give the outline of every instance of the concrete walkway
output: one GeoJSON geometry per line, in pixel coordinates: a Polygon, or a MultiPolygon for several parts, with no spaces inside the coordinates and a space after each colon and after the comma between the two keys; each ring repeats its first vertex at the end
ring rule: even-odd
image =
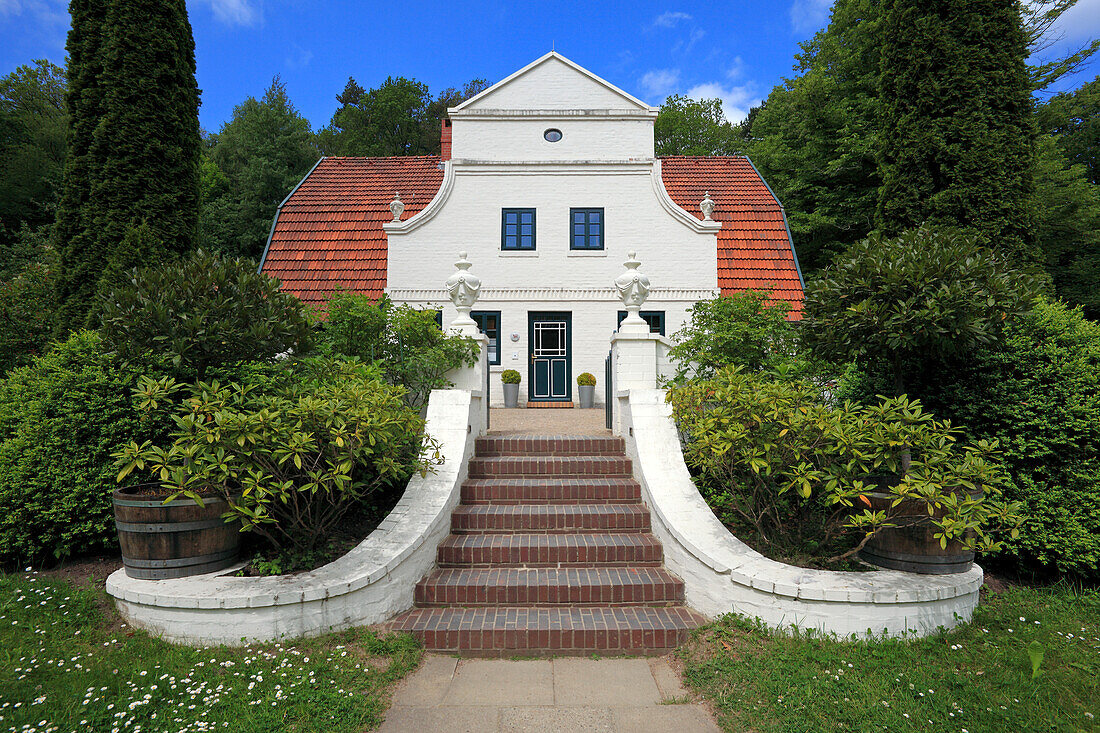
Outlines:
{"type": "Polygon", "coordinates": [[[490,416],[490,434],[501,435],[520,435],[524,434],[545,435],[589,435],[610,436],[611,432],[605,428],[605,412],[603,408],[591,409],[556,409],[492,408],[490,416]]]}
{"type": "Polygon", "coordinates": [[[393,703],[380,730],[384,733],[408,733],[437,730],[455,733],[493,731],[592,732],[668,733],[715,732],[719,730],[702,704],[686,702],[686,691],[681,685],[679,677],[664,658],[607,659],[567,658],[522,661],[467,659],[427,654],[423,665],[396,690],[393,703]]]}

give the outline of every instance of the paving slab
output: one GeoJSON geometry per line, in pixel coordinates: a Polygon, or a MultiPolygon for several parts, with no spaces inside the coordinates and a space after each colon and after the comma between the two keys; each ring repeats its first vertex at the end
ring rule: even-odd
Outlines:
{"type": "Polygon", "coordinates": [[[680,677],[665,658],[654,658],[649,660],[650,669],[663,700],[679,699],[687,694],[680,677]]]}
{"type": "Polygon", "coordinates": [[[700,704],[686,704],[684,705],[662,705],[643,708],[639,707],[617,708],[612,710],[614,730],[618,733],[668,733],[673,730],[677,733],[720,733],[720,730],[708,713],[700,704]]]}
{"type": "Polygon", "coordinates": [[[410,706],[436,706],[442,704],[444,696],[449,688],[455,673],[458,662],[458,658],[439,655],[426,655],[420,668],[403,682],[394,693],[393,705],[410,706]]]}
{"type": "Polygon", "coordinates": [[[662,697],[646,659],[615,659],[595,660],[579,658],[559,658],[552,661],[554,669],[555,703],[561,705],[634,706],[655,705],[661,701],[662,697]]]}
{"type": "Polygon", "coordinates": [[[443,705],[491,706],[495,707],[526,706],[546,706],[555,704],[553,672],[549,664],[538,660],[513,661],[472,659],[459,661],[450,686],[444,697],[443,705]]]}
{"type": "Polygon", "coordinates": [[[394,705],[386,714],[385,720],[379,729],[379,733],[425,733],[431,731],[445,731],[449,733],[483,733],[500,730],[500,708],[473,706],[449,706],[427,707],[400,706],[394,705]]]}
{"type": "Polygon", "coordinates": [[[606,414],[603,408],[589,409],[554,409],[492,408],[490,412],[490,435],[582,435],[611,436],[612,432],[605,427],[606,414]]]}
{"type": "Polygon", "coordinates": [[[538,733],[613,733],[614,729],[611,709],[597,707],[514,707],[501,709],[500,726],[501,731],[510,731],[538,733]]]}

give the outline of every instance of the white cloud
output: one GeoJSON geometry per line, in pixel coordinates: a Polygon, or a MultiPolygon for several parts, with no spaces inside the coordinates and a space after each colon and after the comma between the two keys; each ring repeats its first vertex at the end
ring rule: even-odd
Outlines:
{"type": "Polygon", "coordinates": [[[760,103],[760,98],[756,96],[754,86],[750,84],[727,87],[715,81],[694,86],[686,92],[685,96],[697,101],[717,98],[721,100],[723,111],[727,120],[733,123],[738,123],[746,117],[750,108],[760,103]]]}
{"type": "Polygon", "coordinates": [[[831,0],[794,0],[789,11],[789,15],[794,33],[801,35],[807,35],[817,31],[824,26],[832,4],[831,0]]]}
{"type": "Polygon", "coordinates": [[[663,99],[677,87],[680,77],[680,69],[654,69],[643,75],[639,81],[639,85],[652,97],[663,99]]]}
{"type": "Polygon", "coordinates": [[[1078,40],[1090,39],[1100,35],[1100,0],[1080,0],[1077,4],[1065,12],[1054,24],[1052,31],[1054,37],[1062,36],[1067,40],[1078,40]]]}
{"type": "Polygon", "coordinates": [[[656,17],[653,23],[655,27],[671,28],[681,21],[686,20],[691,20],[693,16],[684,12],[668,11],[656,17]]]}
{"type": "Polygon", "coordinates": [[[735,56],[727,72],[727,79],[735,80],[741,77],[744,72],[744,63],[741,56],[735,56]]]}
{"type": "Polygon", "coordinates": [[[286,56],[285,61],[288,68],[293,69],[302,69],[309,65],[314,55],[312,51],[304,48],[293,42],[289,49],[290,53],[286,56]]]}
{"type": "Polygon", "coordinates": [[[71,22],[67,7],[68,3],[64,0],[0,0],[0,17],[9,18],[24,18],[31,23],[23,32],[47,38],[59,47],[64,47],[65,37],[71,22]]]}
{"type": "Polygon", "coordinates": [[[694,47],[706,34],[705,30],[698,28],[693,28],[687,39],[681,39],[671,48],[671,53],[680,53],[684,55],[688,54],[694,47]]]}
{"type": "Polygon", "coordinates": [[[234,25],[251,26],[259,19],[259,10],[252,0],[208,0],[215,17],[219,21],[228,25],[234,25]]]}

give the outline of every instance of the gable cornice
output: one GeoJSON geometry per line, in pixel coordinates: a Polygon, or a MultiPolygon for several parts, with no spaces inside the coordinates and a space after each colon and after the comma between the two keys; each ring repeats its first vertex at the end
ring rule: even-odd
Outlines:
{"type": "Polygon", "coordinates": [[[663,208],[678,221],[694,231],[700,233],[717,233],[723,225],[718,221],[705,221],[697,218],[679,206],[671,199],[664,185],[661,172],[661,162],[659,159],[654,162],[651,180],[656,197],[663,208]]]}
{"type": "Polygon", "coordinates": [[[500,81],[460,104],[447,110],[449,116],[461,112],[516,79],[551,60],[555,59],[563,63],[643,110],[651,110],[656,114],[658,108],[652,107],[565,57],[555,51],[551,51],[500,81]]]}

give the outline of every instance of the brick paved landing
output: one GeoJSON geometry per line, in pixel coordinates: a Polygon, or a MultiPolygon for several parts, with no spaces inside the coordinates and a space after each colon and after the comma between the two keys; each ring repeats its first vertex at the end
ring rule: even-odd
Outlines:
{"type": "Polygon", "coordinates": [[[704,618],[684,606],[684,583],[662,568],[663,547],[650,532],[650,514],[642,501],[622,439],[608,436],[489,436],[477,439],[476,456],[471,460],[470,478],[462,488],[462,502],[452,515],[452,534],[438,546],[438,567],[416,585],[415,608],[390,622],[393,629],[417,634],[429,650],[482,656],[604,653],[637,655],[662,653],[679,645],[704,618]]]}

